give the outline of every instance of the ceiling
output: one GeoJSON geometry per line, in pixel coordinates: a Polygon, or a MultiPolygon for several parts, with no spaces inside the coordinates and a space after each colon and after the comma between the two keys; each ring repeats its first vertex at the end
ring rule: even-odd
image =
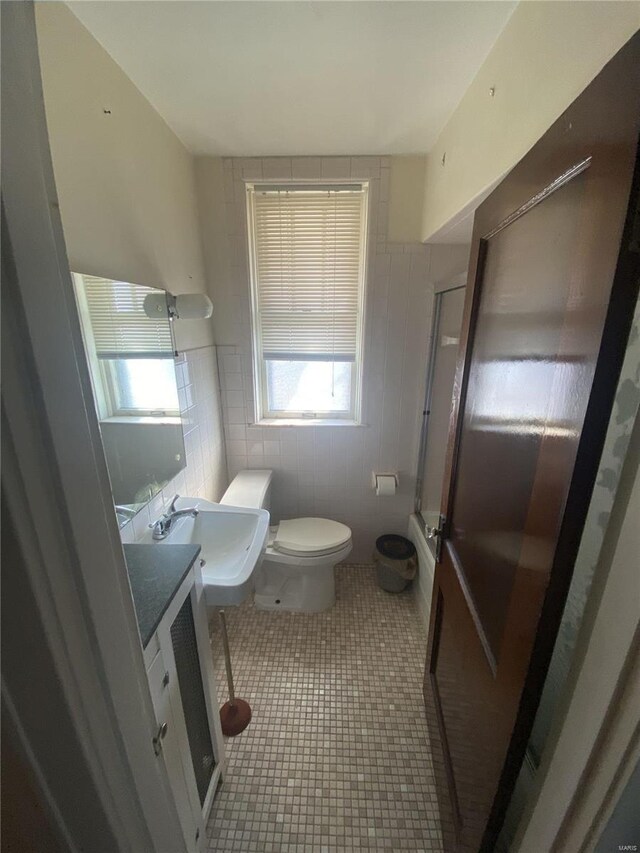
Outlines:
{"type": "Polygon", "coordinates": [[[193,153],[218,155],[403,154],[429,151],[517,4],[510,2],[291,2],[193,2],[189,0],[81,1],[67,4],[193,153]]]}

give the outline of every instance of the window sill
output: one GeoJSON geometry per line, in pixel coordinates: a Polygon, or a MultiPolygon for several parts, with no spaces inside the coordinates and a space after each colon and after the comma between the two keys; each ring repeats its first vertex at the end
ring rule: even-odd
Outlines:
{"type": "Polygon", "coordinates": [[[262,419],[256,422],[249,424],[249,427],[278,427],[321,426],[344,427],[358,427],[363,428],[369,426],[358,421],[343,419],[312,419],[308,418],[298,419],[275,418],[273,419],[262,419]]]}
{"type": "Polygon", "coordinates": [[[182,423],[181,417],[177,416],[124,416],[113,416],[99,419],[101,423],[137,424],[150,425],[177,425],[182,423]]]}

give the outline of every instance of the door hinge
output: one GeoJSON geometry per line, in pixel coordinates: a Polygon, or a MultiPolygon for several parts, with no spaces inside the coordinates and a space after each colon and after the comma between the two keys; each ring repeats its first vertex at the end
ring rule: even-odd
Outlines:
{"type": "Polygon", "coordinates": [[[165,737],[167,733],[168,728],[168,724],[164,721],[159,727],[158,731],[152,740],[155,755],[159,756],[162,751],[162,741],[165,737]]]}

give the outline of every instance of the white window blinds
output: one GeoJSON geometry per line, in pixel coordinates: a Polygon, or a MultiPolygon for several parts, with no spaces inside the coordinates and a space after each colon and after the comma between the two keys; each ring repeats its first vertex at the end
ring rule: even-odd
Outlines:
{"type": "Polygon", "coordinates": [[[258,354],[265,360],[356,361],[362,309],[367,195],[366,185],[339,186],[287,188],[264,186],[248,186],[250,214],[252,218],[253,246],[254,321],[258,354]]]}
{"type": "Polygon", "coordinates": [[[174,355],[169,317],[150,318],[146,315],[143,305],[145,297],[149,294],[159,294],[156,289],[130,283],[83,275],[82,284],[97,356],[101,359],[146,358],[168,358],[174,355]]]}

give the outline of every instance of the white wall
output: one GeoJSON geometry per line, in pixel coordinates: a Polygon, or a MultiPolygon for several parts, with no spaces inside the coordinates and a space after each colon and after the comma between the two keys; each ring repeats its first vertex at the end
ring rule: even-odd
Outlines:
{"type": "MultiPolygon", "coordinates": [[[[207,292],[199,236],[192,156],[124,73],[62,2],[36,3],[36,22],[48,128],[56,182],[69,260],[74,271],[165,288],[175,293],[199,291],[207,292]]],[[[214,343],[210,321],[192,321],[175,324],[179,349],[188,349],[214,343]]]]}
{"type": "Polygon", "coordinates": [[[426,163],[426,155],[415,155],[413,156],[391,156],[390,161],[390,177],[388,223],[388,240],[395,242],[422,242],[422,212],[423,206],[426,163]]]}
{"type": "Polygon", "coordinates": [[[598,73],[606,63],[640,27],[640,2],[572,2],[520,2],[481,68],[427,156],[422,236],[425,241],[515,165],[598,73]],[[442,157],[447,154],[444,167],[442,157]]]}
{"type": "Polygon", "coordinates": [[[208,258],[218,346],[229,476],[246,467],[271,468],[275,471],[273,518],[313,515],[332,517],[349,525],[354,533],[355,548],[350,559],[370,561],[375,538],[384,532],[406,533],[407,519],[413,508],[418,433],[432,308],[432,288],[429,283],[429,248],[419,243],[392,243],[387,240],[390,157],[359,157],[311,158],[289,158],[197,159],[197,170],[203,233],[222,251],[228,246],[228,257],[211,252],[208,258]],[[253,411],[249,289],[244,179],[293,178],[315,179],[345,177],[370,179],[369,249],[364,367],[364,422],[363,426],[252,427],[253,411]],[[400,489],[395,497],[377,499],[371,486],[372,470],[399,471],[400,489]],[[214,210],[221,201],[214,188],[223,181],[224,216],[214,210]],[[224,227],[225,234],[214,233],[224,227]]]}
{"type": "MultiPolygon", "coordinates": [[[[63,3],[51,2],[36,5],[36,20],[47,120],[56,184],[70,265],[75,271],[167,288],[173,292],[207,292],[200,238],[193,158],[128,78],[63,3]]],[[[220,395],[212,321],[176,321],[176,342],[182,358],[178,370],[181,409],[184,421],[187,468],[151,503],[152,512],[158,512],[161,500],[170,500],[176,491],[217,501],[228,484],[220,410],[220,395]]],[[[148,513],[146,509],[137,517],[136,527],[140,529],[148,513]]],[[[133,524],[122,530],[125,539],[134,537],[133,524]]]]}

